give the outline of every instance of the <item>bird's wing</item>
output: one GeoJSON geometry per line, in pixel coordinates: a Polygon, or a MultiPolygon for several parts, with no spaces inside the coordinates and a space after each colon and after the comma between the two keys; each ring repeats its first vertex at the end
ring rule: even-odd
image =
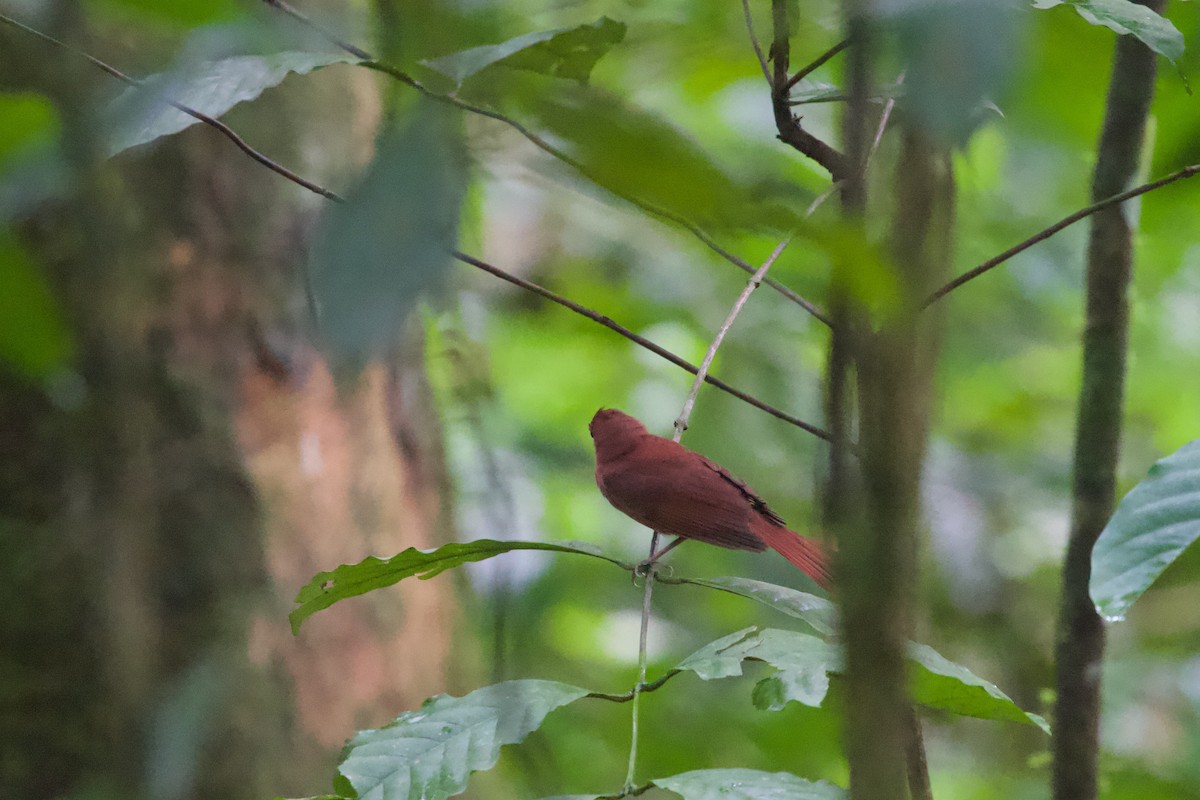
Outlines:
{"type": "Polygon", "coordinates": [[[717,473],[723,480],[737,489],[749,505],[760,514],[774,524],[781,526],[786,526],[784,519],[771,509],[761,497],[756,494],[754,490],[743,481],[735,477],[724,468],[707,458],[697,454],[703,463],[710,469],[717,473]]]}
{"type": "Polygon", "coordinates": [[[750,528],[751,505],[737,486],[711,469],[708,460],[681,447],[657,454],[652,458],[642,458],[623,463],[620,469],[606,471],[602,477],[601,490],[615,507],[642,524],[664,533],[696,539],[727,548],[760,551],[766,547],[750,528]]]}

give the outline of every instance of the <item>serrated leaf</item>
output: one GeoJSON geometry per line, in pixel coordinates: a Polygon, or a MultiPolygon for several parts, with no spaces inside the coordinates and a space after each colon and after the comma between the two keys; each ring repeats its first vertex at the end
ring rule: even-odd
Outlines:
{"type": "Polygon", "coordinates": [[[1046,721],[1038,715],[1024,711],[995,685],[980,678],[963,666],[948,660],[926,645],[909,643],[908,656],[912,665],[910,669],[910,691],[914,701],[928,707],[941,709],[960,715],[993,720],[1017,722],[1037,726],[1049,735],[1050,729],[1046,721]]]}
{"type": "Polygon", "coordinates": [[[551,681],[539,680],[515,680],[482,688],[460,698],[443,695],[428,700],[418,711],[404,713],[384,729],[361,731],[349,741],[337,771],[353,788],[359,800],[390,800],[394,798],[442,800],[465,791],[470,773],[494,766],[502,745],[518,743],[539,726],[550,712],[588,695],[585,689],[551,681]]]}
{"type": "Polygon", "coordinates": [[[586,82],[595,63],[624,37],[627,26],[603,16],[594,23],[568,28],[528,33],[497,44],[477,47],[422,62],[426,66],[448,77],[460,85],[469,78],[492,66],[501,66],[586,82]]]}
{"type": "Polygon", "coordinates": [[[1121,500],[1113,516],[1100,535],[1093,550],[1090,593],[1099,613],[1106,618],[1115,619],[1122,617],[1130,607],[1183,551],[1200,537],[1200,439],[1185,445],[1174,453],[1154,464],[1146,477],[1121,500]]]}
{"type": "Polygon", "coordinates": [[[1153,50],[1174,63],[1183,55],[1185,47],[1183,36],[1170,21],[1143,5],[1125,0],[1033,0],[1034,8],[1043,9],[1069,4],[1088,24],[1104,26],[1121,35],[1131,34],[1153,50]]]}
{"type": "Polygon", "coordinates": [[[289,615],[293,633],[297,633],[303,621],[313,614],[341,600],[392,585],[410,577],[429,579],[448,569],[470,562],[480,561],[514,550],[539,550],[583,554],[624,566],[622,562],[607,556],[589,545],[577,543],[550,543],[523,541],[502,541],[484,539],[463,543],[453,543],[428,551],[409,548],[388,559],[369,557],[356,564],[342,565],[333,570],[319,573],[298,592],[295,602],[299,605],[289,615]]]}
{"type": "Polygon", "coordinates": [[[422,294],[441,286],[451,266],[465,181],[459,121],[449,110],[422,99],[404,129],[386,133],[379,143],[375,157],[344,203],[329,206],[313,249],[312,285],[323,339],[337,362],[358,366],[398,343],[409,314],[422,294]]]}
{"type": "Polygon", "coordinates": [[[279,84],[290,74],[306,74],[322,67],[342,63],[356,63],[361,59],[343,52],[306,52],[290,51],[264,55],[245,55],[187,65],[184,69],[150,76],[138,86],[128,88],[108,105],[103,116],[109,129],[107,153],[111,156],[130,148],[183,130],[198,123],[197,119],[171,106],[167,101],[172,100],[212,117],[219,118],[237,104],[256,98],[266,89],[279,84]]]}
{"type": "Polygon", "coordinates": [[[654,779],[654,785],[680,795],[686,800],[845,800],[849,795],[844,789],[825,781],[811,782],[789,773],[779,772],[775,773],[746,769],[712,769],[693,771],[666,778],[654,779]]]}
{"type": "Polygon", "coordinates": [[[686,579],[689,583],[728,592],[754,600],[804,622],[823,635],[831,635],[836,627],[836,609],[831,601],[812,594],[766,582],[736,577],[719,577],[708,579],[686,579]]]}

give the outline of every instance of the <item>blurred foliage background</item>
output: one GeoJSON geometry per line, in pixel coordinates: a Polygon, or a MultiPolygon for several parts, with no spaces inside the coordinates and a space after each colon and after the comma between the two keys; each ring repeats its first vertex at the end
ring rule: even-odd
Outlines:
{"type": "MultiPolygon", "coordinates": [[[[27,797],[299,795],[323,790],[340,740],[443,691],[458,694],[499,679],[537,676],[616,693],[634,681],[640,594],[625,573],[572,557],[520,552],[334,608],[291,641],[285,616],[296,588],[318,571],[368,556],[477,537],[585,541],[632,561],[645,556],[648,533],[609,507],[594,487],[587,422],[599,406],[619,406],[667,435],[692,377],[592,322],[411,242],[338,226],[324,200],[260,168],[203,125],[104,160],[98,130],[84,121],[123,87],[52,46],[7,27],[0,32],[0,321],[5,639],[0,664],[0,788],[27,797]],[[344,309],[320,335],[310,314],[312,291],[344,309]],[[399,288],[389,268],[396,250],[421,262],[399,288]]],[[[349,64],[291,77],[223,117],[243,137],[308,178],[381,210],[378,228],[418,215],[422,231],[457,226],[460,248],[592,308],[697,364],[746,277],[679,226],[616,195],[632,196],[700,226],[726,249],[758,265],[830,178],[780,142],[739,4],[725,0],[327,3],[302,9],[338,35],[412,66],[430,86],[523,120],[582,167],[556,161],[504,123],[452,109],[429,113],[411,88],[349,64]],[[419,62],[533,32],[596,24],[603,16],[624,25],[585,82],[496,67],[456,84],[419,62]],[[414,141],[374,144],[385,119],[422,121],[409,130],[447,144],[444,154],[413,159],[414,141]]],[[[1085,226],[1067,230],[947,297],[925,513],[920,639],[997,684],[1027,710],[1048,710],[1058,566],[1067,533],[1085,226]]],[[[988,87],[989,100],[956,150],[958,273],[1085,205],[1115,36],[1064,7],[991,11],[970,3],[948,35],[941,70],[988,87]]],[[[1188,798],[1200,793],[1200,556],[1184,557],[1110,634],[1103,729],[1105,798],[1188,798]]],[[[1140,198],[1123,478],[1130,487],[1156,458],[1195,438],[1200,411],[1200,249],[1196,238],[1200,187],[1184,180],[1140,198]]],[[[1,10],[141,77],[237,54],[331,48],[267,3],[3,0],[1,10]]],[[[645,699],[642,774],[739,765],[846,783],[836,706],[758,712],[749,703],[751,680],[705,683],[685,676],[645,699]]],[[[825,449],[820,440],[707,387],[683,442],[746,478],[799,531],[813,531],[825,449]]],[[[515,798],[616,788],[628,757],[628,708],[581,703],[563,711],[471,784],[471,797],[515,798]]],[[[817,425],[828,330],[765,288],[754,295],[716,359],[714,375],[817,425]]],[[[935,797],[1048,797],[1046,739],[1034,728],[934,716],[926,732],[935,797]]],[[[702,644],[750,624],[789,625],[740,598],[666,585],[654,596],[651,677],[702,644]]],[[[1160,69],[1147,180],[1200,160],[1200,114],[1186,84],[1200,85],[1200,61],[1192,49],[1160,69]]],[[[821,304],[833,259],[859,256],[835,237],[802,233],[777,261],[772,276],[821,304]]],[[[741,575],[798,587],[802,578],[781,558],[689,546],[671,554],[672,567],[688,576],[741,575]]],[[[793,66],[837,43],[839,4],[806,0],[794,6],[793,66]]],[[[836,142],[838,103],[802,105],[805,128],[836,142]]],[[[1174,1],[1165,12],[1190,44],[1200,33],[1196,5],[1174,1]]],[[[805,231],[837,231],[836,202],[818,208],[805,231]]],[[[810,79],[837,85],[843,68],[835,58],[810,79]]],[[[769,4],[752,2],[760,38],[768,40],[769,4]]],[[[885,199],[887,169],[872,170],[872,194],[885,199]]],[[[936,6],[913,24],[930,31],[943,21],[936,6]]]]}

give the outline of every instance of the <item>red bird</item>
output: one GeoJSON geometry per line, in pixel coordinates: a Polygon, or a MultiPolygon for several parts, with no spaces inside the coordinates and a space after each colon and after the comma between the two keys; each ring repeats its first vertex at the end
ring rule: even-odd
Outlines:
{"type": "Polygon", "coordinates": [[[664,534],[681,537],[650,557],[651,562],[686,539],[693,539],[728,548],[761,552],[770,546],[823,587],[829,589],[832,580],[822,548],[816,542],[791,531],[754,491],[719,465],[673,441],[649,433],[640,421],[616,409],[599,409],[589,426],[596,452],[596,483],[607,500],[616,508],[639,523],[664,534]]]}

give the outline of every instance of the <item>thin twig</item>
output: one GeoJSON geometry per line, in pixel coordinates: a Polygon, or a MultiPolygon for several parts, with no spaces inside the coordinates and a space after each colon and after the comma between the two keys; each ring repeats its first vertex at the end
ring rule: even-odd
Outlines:
{"type": "Polygon", "coordinates": [[[315,22],[309,17],[283,0],[262,0],[265,4],[279,10],[296,21],[315,30],[333,44],[343,50],[364,60],[371,60],[373,56],[351,43],[341,39],[329,30],[315,22]]]}
{"type": "MultiPolygon", "coordinates": [[[[867,155],[867,161],[864,165],[864,173],[869,167],[870,163],[879,147],[889,121],[896,104],[896,96],[890,96],[887,100],[884,107],[877,130],[867,155]]],[[[905,73],[901,72],[896,81],[896,86],[901,86],[905,78],[905,73]]]]}
{"type": "MultiPolygon", "coordinates": [[[[646,571],[639,637],[639,655],[638,659],[639,673],[638,682],[632,690],[631,729],[631,741],[626,778],[623,789],[623,794],[628,794],[634,786],[638,748],[640,712],[640,699],[644,689],[648,657],[647,640],[655,573],[653,569],[646,571]]],[[[650,552],[653,557],[658,532],[654,531],[650,552]]]]}
{"type": "MultiPolygon", "coordinates": [[[[215,129],[231,141],[249,157],[292,182],[331,200],[342,200],[339,195],[298,175],[254,148],[223,122],[169,98],[162,97],[163,102],[180,111],[215,129]]],[[[95,57],[49,35],[28,26],[6,15],[0,14],[0,21],[65,50],[89,62],[113,77],[133,87],[144,88],[143,83],[95,57]]]]}
{"type": "MultiPolygon", "coordinates": [[[[499,268],[455,250],[452,255],[457,259],[530,291],[592,320],[604,326],[694,375],[699,372],[699,368],[657,344],[633,332],[609,318],[557,294],[537,284],[511,274],[499,268]]],[[[822,429],[788,414],[710,375],[705,375],[705,382],[809,433],[827,441],[831,439],[830,434],[822,429]]]]}
{"type": "Polygon", "coordinates": [[[678,442],[687,428],[689,419],[700,390],[708,374],[709,369],[722,342],[746,303],[751,293],[761,284],[766,273],[791,241],[791,236],[778,244],[768,258],[754,274],[736,300],[726,318],[713,339],[702,361],[680,414],[674,422],[674,440],[678,442]]]}
{"type": "MultiPolygon", "coordinates": [[[[790,237],[781,242],[762,265],[756,271],[736,300],[726,318],[714,337],[697,372],[682,409],[674,423],[673,441],[679,442],[685,430],[699,392],[708,377],[708,371],[722,342],[746,303],[751,293],[761,284],[765,274],[790,242],[790,237]]],[[[635,777],[638,749],[640,697],[644,690],[647,659],[647,639],[651,608],[653,584],[656,576],[654,569],[646,570],[639,640],[639,679],[633,690],[631,717],[631,742],[627,774],[624,787],[624,793],[630,792],[635,777]]],[[[654,529],[651,539],[648,559],[655,559],[660,532],[654,529]]]]}
{"type": "MultiPolygon", "coordinates": [[[[605,186],[582,162],[556,147],[520,122],[499,112],[469,103],[453,95],[439,93],[408,73],[394,66],[378,60],[361,48],[343,41],[282,0],[262,0],[267,4],[278,9],[327,38],[331,43],[364,60],[359,66],[383,73],[414,89],[433,101],[450,105],[464,111],[503,123],[514,130],[539,149],[572,168],[596,185],[605,186]]],[[[718,255],[745,272],[754,273],[754,267],[724,249],[695,223],[679,214],[636,197],[605,187],[607,191],[649,214],[680,226],[718,255]]],[[[768,281],[770,287],[828,326],[829,320],[817,306],[785,286],[774,281],[768,281]]]]}
{"type": "Polygon", "coordinates": [[[824,64],[851,44],[849,39],[845,39],[835,45],[808,65],[800,70],[788,80],[783,87],[783,93],[786,95],[795,85],[824,64]]]}
{"type": "Polygon", "coordinates": [[[763,74],[769,86],[773,87],[774,85],[766,57],[762,49],[754,30],[753,20],[749,4],[749,0],[742,0],[742,4],[745,21],[750,40],[763,74]]]}
{"type": "Polygon", "coordinates": [[[922,307],[928,307],[957,288],[990,270],[1036,244],[1049,238],[1058,232],[1083,219],[1109,207],[1146,193],[1182,179],[1189,178],[1200,172],[1200,164],[1193,164],[1164,177],[1117,194],[1075,212],[956,278],[934,292],[924,302],[922,307]]]}

